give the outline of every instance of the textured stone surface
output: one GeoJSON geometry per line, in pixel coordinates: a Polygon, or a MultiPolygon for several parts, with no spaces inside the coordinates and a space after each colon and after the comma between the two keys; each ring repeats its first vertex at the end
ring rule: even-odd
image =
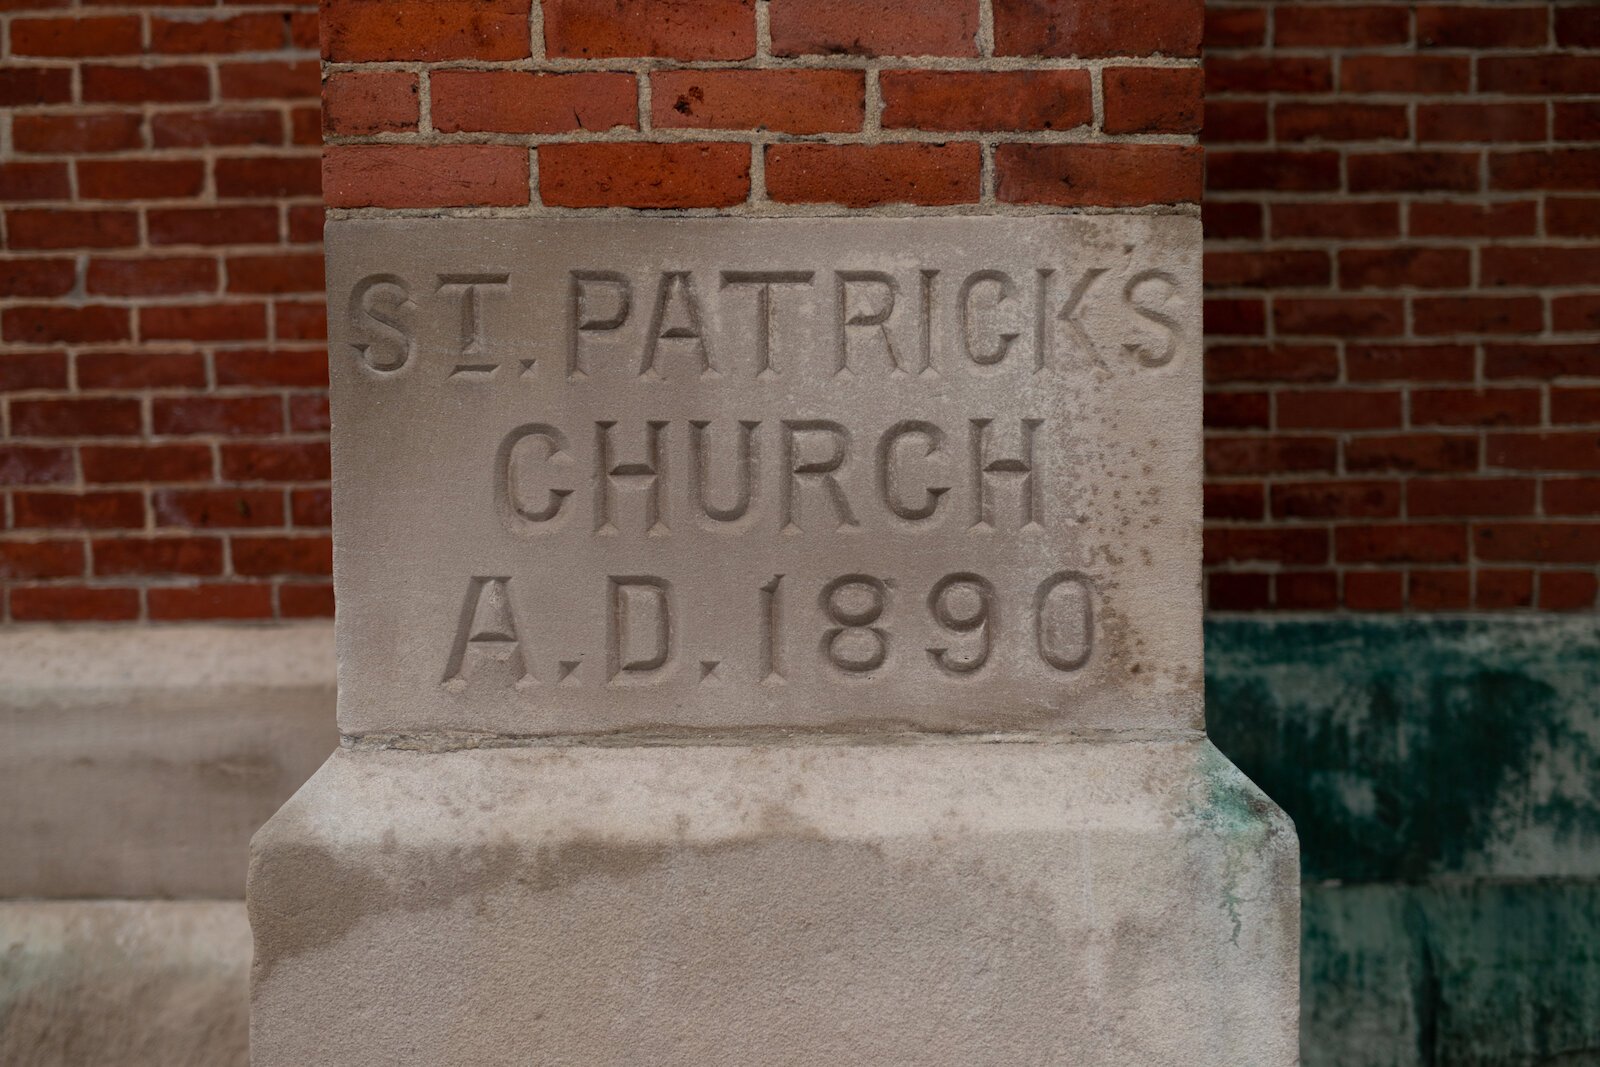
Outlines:
{"type": "Polygon", "coordinates": [[[242,902],[0,902],[0,1062],[12,1067],[247,1067],[249,930],[242,902]]]}
{"type": "Polygon", "coordinates": [[[300,785],[338,743],[334,724],[333,627],[317,622],[269,629],[208,626],[133,628],[15,628],[0,630],[0,659],[7,671],[0,702],[0,897],[239,897],[243,891],[249,835],[300,785]]]}
{"type": "Polygon", "coordinates": [[[256,938],[252,1040],[255,1067],[386,1064],[842,1064],[1286,1067],[1295,1061],[1297,911],[1295,841],[1289,822],[1206,742],[782,747],[526,748],[432,754],[341,750],[254,839],[249,905],[256,938]]]}
{"type": "Polygon", "coordinates": [[[765,728],[855,730],[1197,730],[1201,720],[1198,221],[1171,215],[1032,218],[337,220],[328,229],[341,729],[352,734],[546,735],[765,728]]]}

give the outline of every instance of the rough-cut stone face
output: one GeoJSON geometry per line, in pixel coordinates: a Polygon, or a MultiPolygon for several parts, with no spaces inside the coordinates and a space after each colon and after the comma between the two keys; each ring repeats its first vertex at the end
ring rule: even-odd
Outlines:
{"type": "Polygon", "coordinates": [[[1073,730],[1198,728],[1201,720],[1198,221],[1183,217],[1112,218],[339,220],[328,227],[341,728],[356,735],[439,732],[541,735],[755,728],[1073,730]]]}

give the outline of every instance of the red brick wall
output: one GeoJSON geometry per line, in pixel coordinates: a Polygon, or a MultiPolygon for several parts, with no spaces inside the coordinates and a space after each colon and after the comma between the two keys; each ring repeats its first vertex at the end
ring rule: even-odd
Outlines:
{"type": "MultiPolygon", "coordinates": [[[[1600,541],[1600,33],[1594,4],[1213,3],[1207,17],[1209,192],[1208,596],[1213,609],[1592,608],[1600,541]]],[[[302,616],[330,611],[316,160],[314,17],[310,9],[272,4],[146,6],[0,0],[8,50],[0,97],[11,113],[0,177],[6,243],[0,257],[0,399],[5,405],[0,475],[7,511],[0,556],[8,620],[302,616]]],[[[462,209],[530,213],[637,208],[756,213],[1020,212],[1059,209],[1192,210],[1198,195],[1199,3],[1186,0],[543,0],[329,0],[322,26],[328,203],[352,214],[462,209]]]]}
{"type": "Polygon", "coordinates": [[[1208,591],[1212,609],[1592,609],[1600,550],[1600,3],[1338,4],[1212,1],[1207,13],[1207,73],[1208,591]]]}
{"type": "Polygon", "coordinates": [[[0,187],[4,232],[0,263],[0,399],[3,406],[0,476],[6,514],[0,556],[5,618],[12,621],[294,617],[330,613],[324,330],[322,316],[315,7],[287,3],[127,5],[56,0],[0,0],[6,50],[0,76],[0,187]]]}

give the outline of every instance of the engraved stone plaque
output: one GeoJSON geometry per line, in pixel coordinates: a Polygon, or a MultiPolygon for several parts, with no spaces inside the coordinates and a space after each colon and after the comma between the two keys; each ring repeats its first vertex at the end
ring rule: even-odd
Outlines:
{"type": "Polygon", "coordinates": [[[735,730],[959,731],[1197,729],[1201,726],[1199,221],[1189,217],[1129,216],[859,219],[606,218],[339,220],[328,227],[340,725],[347,734],[668,735],[735,730]]]}

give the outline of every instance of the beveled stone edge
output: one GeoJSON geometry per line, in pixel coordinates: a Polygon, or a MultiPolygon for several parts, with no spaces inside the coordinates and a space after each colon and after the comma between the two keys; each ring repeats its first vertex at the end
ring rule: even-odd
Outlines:
{"type": "Polygon", "coordinates": [[[37,691],[71,692],[109,688],[166,689],[239,686],[268,688],[333,687],[336,673],[334,627],[331,620],[253,625],[194,623],[147,625],[30,624],[0,627],[0,663],[5,663],[6,683],[0,706],[31,703],[20,695],[37,691]]]}

